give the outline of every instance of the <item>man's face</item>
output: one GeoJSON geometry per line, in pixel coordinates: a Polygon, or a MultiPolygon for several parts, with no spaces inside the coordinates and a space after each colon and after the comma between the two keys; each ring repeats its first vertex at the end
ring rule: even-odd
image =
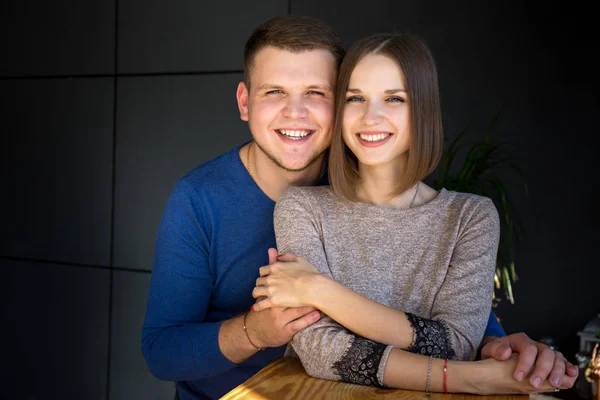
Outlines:
{"type": "Polygon", "coordinates": [[[237,98],[242,120],[248,121],[253,136],[259,148],[278,166],[289,171],[300,171],[305,169],[316,161],[320,161],[324,152],[330,145],[333,120],[334,88],[337,71],[334,56],[328,51],[319,49],[295,53],[273,47],[267,47],[256,53],[250,74],[251,85],[249,93],[243,82],[238,87],[237,98]]]}

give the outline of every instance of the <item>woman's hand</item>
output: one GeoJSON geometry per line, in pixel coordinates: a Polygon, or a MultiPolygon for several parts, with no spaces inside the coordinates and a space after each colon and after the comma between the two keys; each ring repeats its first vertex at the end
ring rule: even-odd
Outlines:
{"type": "Polygon", "coordinates": [[[313,302],[314,298],[312,294],[318,279],[321,275],[307,260],[290,253],[278,256],[278,262],[260,268],[260,277],[256,281],[256,286],[252,293],[254,298],[266,297],[267,298],[254,304],[253,310],[258,311],[277,306],[288,307],[314,306],[313,302]]]}
{"type": "MultiPolygon", "coordinates": [[[[513,375],[518,362],[518,356],[514,353],[510,358],[504,361],[498,361],[490,358],[482,361],[473,362],[469,363],[474,371],[468,379],[475,389],[472,392],[483,395],[498,394],[526,394],[542,392],[553,392],[556,388],[552,386],[548,380],[544,380],[537,388],[532,387],[527,380],[517,381],[513,375]]],[[[568,384],[560,387],[564,390],[569,388],[568,384]]],[[[449,366],[448,371],[448,376],[450,380],[451,371],[449,366]]]]}

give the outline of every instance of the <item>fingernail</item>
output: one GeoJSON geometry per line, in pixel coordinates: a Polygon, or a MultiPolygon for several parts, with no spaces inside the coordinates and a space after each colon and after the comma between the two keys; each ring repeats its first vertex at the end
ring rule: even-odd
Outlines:
{"type": "Polygon", "coordinates": [[[254,311],[254,306],[253,304],[250,308],[251,311],[254,311]]]}
{"type": "Polygon", "coordinates": [[[561,382],[561,378],[557,376],[552,378],[552,382],[553,382],[555,386],[560,386],[561,382]]]}
{"type": "Polygon", "coordinates": [[[518,381],[522,381],[524,378],[525,374],[523,372],[519,372],[518,374],[517,372],[516,379],[518,381]]]}
{"type": "Polygon", "coordinates": [[[278,255],[277,256],[278,259],[283,256],[283,254],[280,254],[278,255]]]}
{"type": "Polygon", "coordinates": [[[541,382],[541,378],[537,377],[533,379],[532,385],[536,388],[540,386],[541,382]]]}

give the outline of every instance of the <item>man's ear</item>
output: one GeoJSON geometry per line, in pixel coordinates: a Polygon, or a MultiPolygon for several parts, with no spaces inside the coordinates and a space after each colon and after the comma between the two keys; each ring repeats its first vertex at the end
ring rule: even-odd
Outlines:
{"type": "Polygon", "coordinates": [[[240,82],[237,89],[236,96],[241,120],[248,121],[248,99],[249,95],[248,90],[244,82],[240,82]]]}

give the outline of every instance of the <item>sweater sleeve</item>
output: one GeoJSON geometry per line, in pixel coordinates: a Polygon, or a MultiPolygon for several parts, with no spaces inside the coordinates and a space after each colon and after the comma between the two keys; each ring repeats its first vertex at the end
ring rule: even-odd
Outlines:
{"type": "Polygon", "coordinates": [[[184,181],[180,180],[173,190],[165,207],[156,240],[155,256],[142,335],[142,351],[150,371],[159,379],[175,381],[202,379],[231,369],[236,366],[223,356],[218,345],[218,334],[221,322],[205,322],[213,281],[208,261],[209,237],[201,202],[184,181]]]}
{"type": "MultiPolygon", "coordinates": [[[[297,333],[293,338],[290,344],[293,351],[298,357],[309,375],[318,378],[372,386],[383,386],[383,377],[386,363],[392,347],[363,338],[347,330],[329,317],[323,315],[319,321],[297,333]]],[[[322,273],[331,277],[326,255],[323,247],[317,211],[312,209],[309,202],[300,189],[293,188],[287,190],[275,206],[274,222],[278,251],[282,253],[290,252],[305,258],[322,273]]]]}
{"type": "Polygon", "coordinates": [[[488,321],[491,305],[496,258],[499,241],[500,227],[498,214],[494,205],[490,199],[483,198],[470,214],[466,214],[461,223],[456,243],[445,280],[437,294],[432,307],[432,321],[436,321],[447,328],[448,340],[456,358],[462,360],[474,360],[488,321]]]}
{"type": "Polygon", "coordinates": [[[490,337],[488,336],[498,337],[502,337],[507,336],[492,309],[490,313],[486,328],[484,333],[484,337],[490,337]]]}

